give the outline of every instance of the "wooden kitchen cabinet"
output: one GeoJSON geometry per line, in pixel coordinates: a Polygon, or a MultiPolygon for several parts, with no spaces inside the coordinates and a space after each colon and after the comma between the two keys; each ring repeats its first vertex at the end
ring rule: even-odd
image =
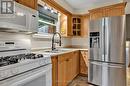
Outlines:
{"type": "Polygon", "coordinates": [[[60,17],[60,32],[63,37],[67,37],[72,36],[71,23],[71,17],[72,19],[71,15],[66,15],[62,13],[59,14],[61,14],[60,17]]]}
{"type": "Polygon", "coordinates": [[[72,30],[73,32],[72,27],[72,15],[70,14],[68,15],[67,16],[68,20],[67,18],[67,36],[73,36],[72,30]]]}
{"type": "Polygon", "coordinates": [[[87,75],[88,73],[88,51],[80,51],[80,74],[83,75],[87,75]]]}
{"type": "Polygon", "coordinates": [[[79,74],[85,74],[83,75],[87,74],[88,60],[87,62],[88,58],[88,52],[86,51],[82,51],[76,50],[78,51],[74,51],[67,53],[56,56],[53,56],[52,59],[52,78],[53,86],[66,86],[79,74]]]}
{"type": "Polygon", "coordinates": [[[72,19],[72,24],[73,36],[81,36],[81,27],[82,21],[80,16],[74,16],[72,19]]]}
{"type": "Polygon", "coordinates": [[[72,69],[72,76],[73,74],[72,78],[75,78],[79,73],[79,51],[77,51],[73,52],[73,53],[72,57],[73,55],[72,60],[73,60],[72,67],[73,71],[72,69]]]}
{"type": "Polygon", "coordinates": [[[62,13],[59,14],[61,14],[60,17],[60,32],[62,36],[67,36],[67,27],[68,23],[67,25],[67,19],[68,19],[66,15],[62,13]]]}
{"type": "Polygon", "coordinates": [[[31,8],[37,10],[37,5],[38,5],[37,1],[38,3],[38,0],[14,0],[17,2],[31,8]]]}
{"type": "Polygon", "coordinates": [[[121,3],[113,5],[103,7],[90,10],[89,11],[91,21],[92,20],[104,17],[114,16],[118,16],[123,15],[125,14],[125,10],[126,2],[122,2],[124,3],[121,3]]]}
{"type": "MultiPolygon", "coordinates": [[[[62,61],[58,61],[58,86],[67,86],[68,82],[69,79],[66,78],[70,78],[65,75],[68,75],[67,64],[68,64],[67,59],[66,59],[62,61]]],[[[60,56],[57,58],[61,58],[59,57],[63,58],[65,58],[60,56]]]]}
{"type": "Polygon", "coordinates": [[[89,22],[89,14],[85,14],[87,15],[73,15],[72,20],[72,32],[73,36],[86,37],[88,36],[88,32],[89,22]]]}
{"type": "MultiPolygon", "coordinates": [[[[70,83],[79,73],[79,51],[76,51],[72,52],[64,54],[58,56],[58,66],[57,71],[58,69],[57,73],[58,71],[57,76],[58,76],[57,81],[57,86],[67,86],[69,82],[70,83]]],[[[54,84],[53,86],[55,86],[54,84]]]]}
{"type": "Polygon", "coordinates": [[[81,28],[82,26],[81,32],[81,36],[84,37],[88,37],[89,29],[89,25],[90,15],[88,14],[84,15],[83,15],[81,19],[82,19],[82,23],[81,28]]]}
{"type": "Polygon", "coordinates": [[[58,81],[58,56],[53,56],[51,57],[52,61],[52,86],[58,86],[57,79],[58,81]]]}

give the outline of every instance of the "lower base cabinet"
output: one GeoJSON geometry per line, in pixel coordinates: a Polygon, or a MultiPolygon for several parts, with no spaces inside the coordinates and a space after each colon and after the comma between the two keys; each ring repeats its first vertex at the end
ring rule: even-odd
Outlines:
{"type": "Polygon", "coordinates": [[[54,86],[67,86],[78,74],[87,75],[88,73],[87,74],[88,68],[88,51],[81,50],[83,51],[76,51],[68,53],[63,54],[56,56],[52,57],[52,71],[53,71],[52,73],[53,77],[52,75],[53,81],[52,79],[53,85],[54,86]]]}
{"type": "Polygon", "coordinates": [[[58,56],[58,86],[67,86],[79,73],[79,51],[75,51],[75,52],[68,53],[61,55],[58,56]]]}
{"type": "Polygon", "coordinates": [[[67,86],[79,73],[79,51],[75,51],[73,52],[67,53],[57,56],[53,57],[52,60],[53,67],[56,67],[52,69],[53,73],[52,76],[53,74],[53,86],[67,86]]]}
{"type": "Polygon", "coordinates": [[[82,50],[84,51],[80,51],[80,74],[83,75],[87,76],[88,72],[87,73],[88,69],[88,51],[82,50]]]}

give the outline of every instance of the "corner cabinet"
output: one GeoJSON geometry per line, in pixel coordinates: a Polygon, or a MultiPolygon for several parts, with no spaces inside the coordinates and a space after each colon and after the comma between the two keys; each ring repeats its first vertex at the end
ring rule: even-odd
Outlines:
{"type": "Polygon", "coordinates": [[[83,15],[73,16],[72,19],[72,36],[75,37],[84,37],[88,36],[88,32],[89,22],[89,15],[87,14],[88,15],[83,15]]]}
{"type": "Polygon", "coordinates": [[[72,20],[72,24],[73,36],[81,36],[81,25],[82,21],[81,23],[81,17],[73,17],[72,20]]]}
{"type": "Polygon", "coordinates": [[[37,10],[37,9],[38,3],[37,5],[38,1],[39,0],[14,0],[17,2],[31,8],[37,10]]]}
{"type": "Polygon", "coordinates": [[[80,52],[80,74],[83,75],[87,76],[88,72],[87,73],[88,69],[88,51],[83,50],[81,51],[80,52]]]}

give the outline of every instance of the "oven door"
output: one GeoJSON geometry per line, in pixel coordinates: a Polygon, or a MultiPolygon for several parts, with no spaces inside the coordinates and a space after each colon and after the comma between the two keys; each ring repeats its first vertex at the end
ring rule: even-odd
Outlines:
{"type": "Polygon", "coordinates": [[[19,75],[20,76],[12,77],[11,79],[7,80],[3,81],[5,82],[2,82],[7,84],[0,85],[1,86],[52,86],[52,65],[50,64],[45,66],[44,66],[30,71],[19,75]]]}

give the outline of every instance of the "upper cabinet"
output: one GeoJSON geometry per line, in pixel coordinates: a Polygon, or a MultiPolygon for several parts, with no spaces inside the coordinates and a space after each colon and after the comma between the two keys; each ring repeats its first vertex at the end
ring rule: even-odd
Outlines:
{"type": "Polygon", "coordinates": [[[103,17],[114,16],[118,16],[126,14],[125,13],[125,9],[126,3],[124,2],[122,3],[121,3],[113,5],[103,7],[90,10],[89,9],[90,17],[91,21],[93,19],[97,19],[103,17]]]}
{"type": "Polygon", "coordinates": [[[73,35],[72,30],[72,21],[71,23],[72,19],[72,15],[66,15],[68,14],[59,13],[61,14],[60,17],[60,21],[59,19],[60,25],[60,32],[63,37],[69,37],[73,35]]]}
{"type": "Polygon", "coordinates": [[[83,16],[82,17],[82,21],[81,28],[82,26],[81,32],[81,36],[84,37],[88,37],[89,29],[89,24],[90,16],[91,15],[87,14],[83,16]]]}
{"type": "Polygon", "coordinates": [[[37,10],[37,1],[39,0],[14,0],[17,2],[31,8],[37,10]]]}
{"type": "Polygon", "coordinates": [[[73,17],[72,20],[72,24],[73,36],[81,36],[81,26],[82,22],[81,21],[81,17],[73,17]]]}
{"type": "Polygon", "coordinates": [[[62,36],[67,36],[67,27],[68,23],[67,25],[67,19],[68,19],[66,15],[62,13],[61,13],[59,18],[61,19],[59,19],[60,23],[60,32],[62,36]]]}
{"type": "Polygon", "coordinates": [[[72,36],[75,37],[87,37],[88,36],[88,32],[89,20],[89,14],[85,14],[87,15],[74,15],[72,18],[72,36]]]}

